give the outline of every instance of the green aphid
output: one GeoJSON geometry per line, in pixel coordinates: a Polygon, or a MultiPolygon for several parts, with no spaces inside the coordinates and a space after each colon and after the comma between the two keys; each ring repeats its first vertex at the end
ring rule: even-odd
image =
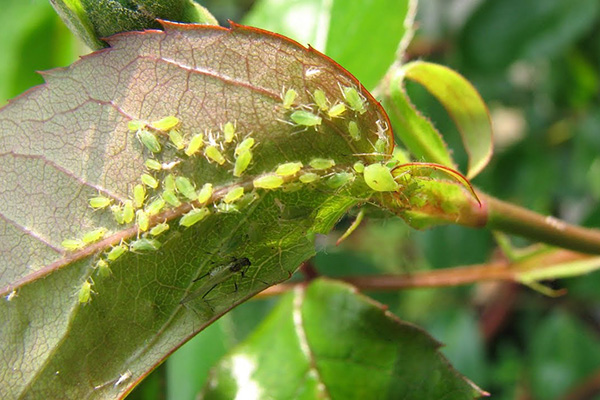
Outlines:
{"type": "Polygon", "coordinates": [[[358,161],[354,163],[353,168],[357,173],[363,173],[365,168],[364,164],[362,162],[358,161]]]}
{"type": "Polygon", "coordinates": [[[201,133],[200,133],[193,135],[189,142],[185,150],[185,154],[190,157],[195,154],[203,147],[204,143],[203,138],[203,134],[201,133]]]}
{"type": "Polygon", "coordinates": [[[82,285],[78,293],[78,300],[80,304],[86,304],[90,302],[91,300],[91,293],[95,293],[92,289],[93,282],[90,277],[90,280],[86,280],[82,285]]]}
{"type": "Polygon", "coordinates": [[[228,204],[232,203],[240,198],[244,195],[244,188],[240,186],[238,186],[229,190],[225,196],[224,195],[223,201],[228,204]]]}
{"type": "Polygon", "coordinates": [[[375,163],[367,166],[364,168],[364,172],[363,174],[365,181],[369,187],[375,191],[383,192],[392,191],[396,191],[400,185],[395,181],[389,168],[384,165],[379,163],[375,163]]]}
{"type": "Polygon", "coordinates": [[[225,143],[231,143],[235,137],[235,133],[236,129],[234,124],[230,122],[228,122],[224,125],[223,130],[225,143]]]}
{"type": "Polygon", "coordinates": [[[223,165],[226,161],[222,154],[217,148],[216,146],[207,146],[204,151],[205,156],[211,161],[211,160],[219,164],[219,165],[223,165]]]}
{"type": "Polygon", "coordinates": [[[165,201],[162,197],[158,197],[147,205],[145,208],[145,212],[150,216],[152,216],[160,213],[166,205],[165,201]]]}
{"type": "Polygon", "coordinates": [[[189,227],[199,222],[203,219],[210,214],[210,210],[204,206],[203,208],[190,210],[190,211],[182,216],[179,222],[180,226],[189,227]]]}
{"type": "Polygon", "coordinates": [[[127,200],[124,202],[123,209],[123,219],[124,223],[131,223],[133,220],[135,215],[135,211],[132,200],[127,200]]]}
{"type": "Polygon", "coordinates": [[[283,97],[283,107],[286,109],[290,109],[298,95],[298,93],[293,89],[288,89],[285,93],[283,97]]]}
{"type": "Polygon", "coordinates": [[[216,211],[220,213],[230,213],[239,212],[239,207],[236,205],[222,202],[216,205],[216,211]]]}
{"type": "Polygon", "coordinates": [[[84,234],[82,238],[82,240],[85,245],[93,243],[102,239],[105,235],[107,231],[107,229],[103,227],[101,227],[93,230],[84,234]]]}
{"type": "Polygon", "coordinates": [[[162,198],[166,201],[165,202],[174,207],[178,207],[182,204],[181,202],[174,191],[165,189],[162,194],[162,198]]]}
{"type": "Polygon", "coordinates": [[[123,206],[121,205],[114,205],[112,206],[111,207],[111,211],[115,220],[118,224],[123,224],[125,223],[123,206]]]}
{"type": "Polygon", "coordinates": [[[257,178],[253,180],[253,184],[255,188],[268,189],[275,189],[281,187],[284,182],[282,177],[274,174],[268,174],[270,175],[265,175],[257,178]]]}
{"type": "Polygon", "coordinates": [[[128,129],[133,132],[136,132],[145,128],[147,124],[142,121],[138,120],[132,120],[128,122],[128,129]]]}
{"type": "Polygon", "coordinates": [[[197,194],[193,185],[188,178],[184,177],[177,177],[175,180],[175,184],[177,191],[189,200],[193,201],[197,199],[197,194]]]}
{"type": "Polygon", "coordinates": [[[138,229],[138,231],[143,232],[147,231],[149,228],[149,216],[145,211],[140,209],[136,211],[136,222],[138,229]]]}
{"type": "Polygon", "coordinates": [[[213,186],[211,183],[207,183],[202,186],[202,187],[198,193],[197,200],[200,204],[204,204],[209,201],[212,196],[213,192],[213,186]]]}
{"type": "Polygon", "coordinates": [[[162,168],[161,163],[153,159],[147,159],[145,162],[145,166],[151,170],[160,171],[162,168]]]}
{"type": "Polygon", "coordinates": [[[172,174],[168,174],[163,180],[163,188],[166,190],[174,191],[176,190],[175,179],[174,175],[172,174]]]}
{"type": "Polygon", "coordinates": [[[334,160],[332,159],[315,158],[309,162],[309,164],[313,169],[318,170],[324,170],[329,169],[335,166],[336,165],[334,160]]]}
{"type": "Polygon", "coordinates": [[[348,131],[350,135],[353,140],[358,141],[361,139],[361,135],[360,130],[357,123],[354,121],[350,121],[348,124],[348,131]]]}
{"type": "Polygon", "coordinates": [[[330,118],[335,118],[341,116],[346,110],[346,105],[342,103],[338,103],[331,107],[327,113],[330,118]]]}
{"type": "Polygon", "coordinates": [[[275,173],[280,176],[290,176],[294,175],[298,172],[300,171],[303,166],[304,165],[300,162],[288,162],[290,163],[285,163],[278,166],[275,173]]]}
{"type": "Polygon", "coordinates": [[[89,201],[89,205],[95,210],[103,209],[110,205],[112,201],[112,199],[102,196],[95,196],[97,197],[90,198],[89,201]]]}
{"type": "Polygon", "coordinates": [[[178,125],[180,121],[177,117],[173,116],[168,116],[166,117],[161,119],[157,121],[152,122],[151,125],[157,130],[165,132],[173,128],[178,125]]]}
{"type": "Polygon", "coordinates": [[[155,237],[163,233],[168,230],[169,230],[170,227],[168,223],[164,222],[155,226],[149,231],[150,235],[155,236],[155,237]]]}
{"type": "Polygon", "coordinates": [[[251,161],[252,161],[253,155],[251,150],[245,150],[240,153],[237,157],[235,161],[233,175],[236,177],[240,177],[245,171],[248,167],[251,161]]]}
{"type": "Polygon", "coordinates": [[[361,114],[366,113],[365,104],[365,99],[355,88],[351,87],[344,87],[342,92],[345,100],[349,107],[353,110],[361,114]]]}
{"type": "Polygon", "coordinates": [[[158,182],[154,177],[148,174],[142,174],[140,178],[143,184],[149,187],[154,189],[158,188],[159,183],[158,182]]]}
{"type": "Polygon", "coordinates": [[[313,97],[317,106],[318,106],[321,111],[327,111],[329,107],[329,102],[323,90],[319,89],[316,89],[313,93],[313,97]]]}
{"type": "Polygon", "coordinates": [[[126,252],[128,251],[128,247],[123,244],[118,245],[111,248],[106,255],[107,260],[111,261],[111,262],[115,261],[119,258],[126,252]]]}
{"type": "Polygon", "coordinates": [[[66,239],[61,242],[61,246],[67,250],[72,251],[78,250],[84,247],[86,245],[85,244],[82,240],[78,239],[66,239]]]}
{"type": "Polygon", "coordinates": [[[378,138],[374,146],[375,151],[379,153],[385,153],[388,145],[388,143],[386,139],[378,138]]]}
{"type": "Polygon", "coordinates": [[[298,125],[308,127],[312,127],[320,125],[322,121],[322,118],[316,115],[309,111],[302,110],[298,110],[291,113],[290,118],[298,125]]]}
{"type": "Polygon", "coordinates": [[[112,272],[107,261],[101,259],[96,262],[95,269],[96,267],[97,271],[98,275],[104,278],[109,277],[112,273],[112,272]]]}
{"type": "Polygon", "coordinates": [[[354,180],[355,179],[355,175],[351,173],[347,172],[340,172],[331,176],[327,181],[327,186],[333,189],[336,189],[341,187],[354,180]]]}
{"type": "Polygon", "coordinates": [[[137,131],[137,136],[140,141],[147,149],[153,153],[161,152],[162,148],[156,136],[151,132],[145,129],[140,129],[142,130],[137,131]]]}
{"type": "Polygon", "coordinates": [[[181,150],[184,149],[185,145],[185,140],[183,136],[178,130],[174,129],[173,129],[168,132],[169,138],[171,142],[177,150],[181,150]]]}
{"type": "Polygon", "coordinates": [[[318,174],[310,172],[306,173],[303,173],[299,178],[300,182],[307,184],[312,183],[320,179],[320,177],[318,174]]]}
{"type": "Polygon", "coordinates": [[[161,243],[156,239],[140,238],[130,243],[130,248],[129,246],[130,251],[135,252],[140,252],[157,251],[161,247],[161,243]]]}
{"type": "Polygon", "coordinates": [[[134,187],[133,192],[133,203],[136,209],[137,208],[141,208],[143,205],[146,198],[146,190],[144,185],[140,184],[136,184],[134,187]]]}
{"type": "Polygon", "coordinates": [[[236,157],[240,155],[244,152],[251,149],[254,145],[255,143],[255,139],[251,137],[249,137],[240,142],[236,147],[234,154],[236,157]]]}

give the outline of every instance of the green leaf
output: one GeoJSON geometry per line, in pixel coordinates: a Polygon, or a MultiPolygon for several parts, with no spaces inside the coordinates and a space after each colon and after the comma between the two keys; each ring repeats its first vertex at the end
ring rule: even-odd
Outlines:
{"type": "Polygon", "coordinates": [[[268,286],[288,278],[299,264],[314,254],[313,236],[328,232],[347,209],[372,195],[365,182],[354,175],[353,165],[358,160],[368,165],[390,155],[393,144],[391,132],[379,129],[388,123],[384,111],[358,81],[325,56],[280,36],[236,25],[231,30],[212,26],[165,23],[165,30],[122,34],[109,39],[113,47],[85,57],[69,68],[45,72],[46,84],[24,94],[0,110],[0,210],[4,249],[0,254],[0,293],[11,301],[0,301],[0,333],[1,375],[7,378],[0,389],[0,397],[111,398],[121,396],[176,348],[228,310],[268,286]],[[311,95],[319,88],[333,102],[343,102],[343,87],[359,91],[366,113],[347,110],[342,118],[332,118],[318,110],[311,95]],[[136,186],[137,200],[145,206],[167,192],[182,205],[166,207],[154,215],[137,209],[137,223],[119,224],[110,207],[93,210],[88,201],[99,194],[110,199],[119,222],[133,220],[132,197],[136,186]],[[187,141],[202,133],[204,140],[196,153],[188,155],[171,143],[170,135],[152,126],[167,116],[187,141]],[[239,177],[233,176],[236,146],[253,137],[252,161],[239,177]],[[80,240],[85,234],[102,226],[108,230],[102,239],[69,252],[60,246],[65,239],[80,240]],[[291,114],[300,109],[320,115],[323,123],[312,128],[292,124],[291,114]],[[276,176],[278,165],[300,161],[304,167],[296,175],[276,176]],[[254,182],[268,176],[280,177],[281,186],[270,189],[254,188],[254,182]],[[199,194],[203,188],[202,200],[191,201],[175,191],[185,187],[185,196],[192,196],[190,188],[174,178],[186,178],[199,194]],[[179,222],[194,208],[202,211],[204,219],[186,228],[179,222]],[[107,258],[112,246],[133,245],[141,250],[107,258]],[[153,174],[161,185],[156,189],[139,185],[143,173],[153,174]],[[228,203],[222,201],[232,189],[243,186],[245,195],[228,203]],[[142,130],[152,133],[160,143],[160,153],[148,150],[148,136],[142,130]],[[292,87],[299,93],[292,104],[283,108],[283,95],[292,87]],[[362,135],[357,140],[347,132],[348,121],[355,121],[362,135]],[[332,161],[326,169],[314,169],[310,165],[316,158],[332,161]],[[319,179],[307,185],[299,182],[300,174],[312,173],[319,179]],[[222,131],[228,121],[236,128],[230,143],[222,131]],[[155,158],[164,170],[146,169],[145,160],[155,158]],[[170,228],[154,238],[152,228],[166,222],[170,228]],[[376,153],[373,143],[384,143],[385,154],[376,153]],[[94,268],[103,259],[111,270],[94,268]]]}
{"type": "Polygon", "coordinates": [[[359,0],[355,1],[335,0],[331,1],[321,0],[263,0],[257,2],[245,19],[244,23],[273,31],[290,37],[302,43],[309,44],[336,60],[358,78],[367,88],[372,89],[378,83],[394,60],[401,59],[407,43],[412,34],[412,28],[416,6],[416,0],[359,0]]]}
{"type": "Polygon", "coordinates": [[[467,178],[473,178],[485,167],[491,158],[493,146],[491,121],[487,107],[476,89],[461,75],[444,66],[418,61],[406,64],[398,71],[390,89],[389,100],[392,115],[396,117],[391,120],[399,124],[398,134],[409,149],[418,157],[454,168],[454,164],[448,150],[431,122],[419,114],[411,103],[403,87],[403,79],[410,79],[421,84],[434,96],[438,99],[453,120],[462,137],[463,143],[469,157],[469,164],[467,174],[467,178]]]}
{"type": "Polygon", "coordinates": [[[415,326],[403,322],[385,310],[384,306],[356,293],[353,287],[337,282],[320,279],[285,296],[276,308],[248,339],[232,351],[215,369],[212,377],[203,394],[205,399],[235,398],[241,391],[254,394],[256,398],[263,398],[267,395],[273,398],[299,398],[362,399],[371,398],[434,399],[470,399],[480,397],[483,392],[455,371],[438,351],[439,343],[415,326]]]}

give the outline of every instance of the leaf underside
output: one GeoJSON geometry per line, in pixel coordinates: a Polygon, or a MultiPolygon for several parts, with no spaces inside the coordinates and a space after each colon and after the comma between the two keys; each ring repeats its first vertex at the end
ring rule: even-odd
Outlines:
{"type": "Polygon", "coordinates": [[[113,398],[125,395],[133,386],[181,344],[232,307],[270,285],[287,279],[302,261],[313,255],[313,233],[328,232],[346,210],[371,195],[362,178],[355,176],[351,166],[358,160],[369,163],[384,159],[394,146],[387,117],[378,104],[348,72],[324,55],[275,34],[236,25],[232,29],[165,23],[165,31],[126,33],[107,39],[112,47],[87,56],[69,68],[44,72],[45,84],[26,93],[0,110],[0,233],[0,287],[7,300],[0,302],[0,353],[2,357],[0,398],[113,398]],[[131,198],[143,172],[155,175],[161,186],[148,190],[146,204],[162,193],[162,180],[170,173],[188,178],[197,189],[210,182],[215,190],[207,205],[210,215],[190,228],[178,225],[182,215],[203,205],[179,197],[183,205],[169,208],[150,218],[150,228],[165,221],[170,229],[157,238],[161,249],[142,253],[127,252],[109,265],[112,275],[102,277],[94,267],[114,245],[129,244],[142,234],[134,224],[118,225],[109,209],[92,210],[87,201],[99,193],[118,205],[131,198]],[[205,147],[192,157],[170,145],[166,133],[149,127],[161,143],[162,151],[153,155],[127,126],[136,120],[148,125],[169,115],[181,121],[177,128],[186,139],[203,132],[205,147]],[[330,117],[314,103],[314,90],[323,90],[330,106],[344,102],[343,90],[357,90],[366,112],[354,111],[348,103],[344,115],[330,117]],[[272,190],[256,188],[252,181],[275,172],[279,164],[302,161],[303,169],[272,190]],[[232,175],[236,145],[250,137],[255,140],[251,164],[238,178],[232,175]],[[105,238],[73,252],[60,247],[63,239],[76,238],[100,226],[109,229],[105,238]],[[302,109],[322,118],[319,125],[309,128],[292,123],[291,114],[302,109]],[[246,194],[237,203],[225,204],[222,200],[231,188],[243,186],[246,194]],[[148,171],[143,164],[150,157],[164,164],[177,163],[168,171],[148,171]],[[203,150],[213,144],[225,158],[222,165],[204,155],[203,150]],[[228,121],[235,125],[235,136],[231,143],[224,142],[223,127],[228,121]],[[308,166],[319,158],[335,161],[335,165],[323,170],[308,166]],[[320,179],[310,185],[298,182],[299,174],[316,173],[320,179]],[[80,288],[91,282],[91,302],[80,302],[80,288]],[[299,93],[288,109],[282,103],[289,88],[299,93]],[[358,139],[348,134],[348,122],[356,122],[362,135],[358,139]],[[251,264],[238,271],[227,267],[244,258],[251,264]],[[375,153],[375,142],[384,142],[386,154],[375,153]]]}

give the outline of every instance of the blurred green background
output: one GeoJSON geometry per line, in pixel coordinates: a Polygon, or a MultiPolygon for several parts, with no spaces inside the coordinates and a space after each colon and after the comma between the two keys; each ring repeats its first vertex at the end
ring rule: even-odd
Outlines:
{"type": "MultiPolygon", "coordinates": [[[[419,30],[408,50],[408,59],[422,59],[444,64],[460,72],[478,88],[490,108],[494,124],[496,151],[491,164],[473,183],[494,196],[586,226],[600,227],[600,3],[596,0],[427,0],[420,3],[417,18],[419,30]]],[[[420,289],[391,293],[371,293],[374,298],[389,305],[400,318],[421,325],[445,345],[443,351],[457,369],[493,395],[492,399],[600,399],[600,273],[553,283],[569,290],[568,295],[553,300],[518,285],[495,283],[445,289],[420,289]]],[[[494,257],[496,246],[489,232],[450,226],[417,233],[397,219],[369,219],[345,244],[335,248],[335,240],[351,222],[351,217],[340,222],[338,231],[317,241],[319,252],[313,263],[322,274],[334,276],[408,272],[487,262],[494,257]]],[[[34,72],[67,65],[89,51],[71,35],[46,0],[2,0],[0,19],[0,105],[44,80],[34,72]]],[[[230,348],[251,332],[278,299],[245,302],[176,352],[128,397],[134,399],[191,399],[207,380],[210,367],[230,348]]],[[[226,20],[259,24],[272,18],[264,1],[211,0],[202,2],[226,26],[226,20]]],[[[408,85],[416,105],[435,122],[458,158],[465,162],[457,132],[441,106],[418,86],[408,85]]],[[[359,59],[378,53],[376,46],[355,56],[359,59]]],[[[328,52],[336,52],[335,44],[327,43],[328,52]]],[[[385,69],[390,60],[381,60],[380,67],[385,69]]],[[[525,246],[526,242],[516,238],[515,243],[525,246]]],[[[309,0],[301,4],[322,4],[309,0]]],[[[276,23],[285,26],[287,18],[276,23]]],[[[372,1],[380,6],[387,1],[372,1]]],[[[376,19],[373,26],[382,29],[376,19]]],[[[302,32],[302,25],[292,28],[302,32]]]]}

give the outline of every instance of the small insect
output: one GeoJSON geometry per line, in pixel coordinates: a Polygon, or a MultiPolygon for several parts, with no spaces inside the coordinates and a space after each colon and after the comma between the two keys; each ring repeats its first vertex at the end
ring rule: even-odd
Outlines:
{"type": "Polygon", "coordinates": [[[166,206],[166,202],[165,201],[162,197],[158,197],[147,205],[145,209],[145,212],[150,216],[156,215],[156,214],[160,213],[165,206],[166,206]]]}
{"type": "Polygon", "coordinates": [[[358,161],[354,163],[353,168],[357,173],[363,173],[365,168],[364,164],[362,162],[358,161]]]}
{"type": "Polygon", "coordinates": [[[397,191],[399,184],[395,181],[389,168],[384,165],[379,163],[375,163],[364,167],[364,177],[365,181],[369,187],[375,191],[383,192],[388,191],[397,191]]]}
{"type": "Polygon", "coordinates": [[[378,138],[374,146],[375,151],[379,153],[385,153],[388,145],[388,143],[386,139],[378,138]]]}
{"type": "Polygon", "coordinates": [[[156,251],[161,247],[161,243],[155,239],[141,238],[131,242],[129,249],[132,252],[139,252],[156,251]]]}
{"type": "Polygon", "coordinates": [[[124,203],[123,208],[123,221],[126,223],[130,223],[133,221],[134,217],[134,206],[132,201],[127,199],[124,203]]]}
{"type": "Polygon", "coordinates": [[[178,125],[180,121],[177,117],[173,116],[168,116],[156,121],[155,121],[151,123],[152,127],[160,131],[164,131],[165,132],[173,128],[178,125]]]}
{"type": "Polygon", "coordinates": [[[203,135],[202,133],[198,133],[193,136],[190,140],[185,150],[185,154],[190,157],[195,154],[203,147],[204,143],[203,139],[203,135]]]}
{"type": "Polygon", "coordinates": [[[104,278],[109,277],[112,273],[109,266],[108,262],[102,259],[101,259],[96,262],[95,268],[98,270],[98,275],[104,278]]]}
{"type": "Polygon", "coordinates": [[[226,143],[230,143],[233,141],[235,134],[236,129],[234,124],[230,122],[228,122],[224,125],[223,130],[224,138],[226,143]]]}
{"type": "Polygon", "coordinates": [[[316,89],[313,93],[313,100],[314,98],[316,104],[322,112],[323,111],[327,111],[329,107],[329,102],[323,90],[319,89],[316,89]]]}
{"type": "Polygon", "coordinates": [[[270,189],[275,189],[280,187],[284,183],[283,178],[277,175],[273,174],[269,174],[257,178],[253,180],[253,184],[255,188],[270,189]]]}
{"type": "Polygon", "coordinates": [[[280,176],[289,176],[294,175],[298,172],[299,172],[303,165],[301,162],[288,162],[290,163],[285,163],[278,166],[275,173],[280,176]]]}
{"type": "Polygon", "coordinates": [[[354,180],[355,179],[355,175],[351,173],[347,172],[340,172],[333,175],[327,180],[327,184],[330,188],[335,189],[339,188],[354,180]]]}
{"type": "Polygon", "coordinates": [[[132,120],[128,122],[128,129],[133,132],[136,132],[146,127],[146,125],[143,121],[137,120],[132,120]]]}
{"type": "Polygon", "coordinates": [[[148,230],[149,226],[149,217],[147,213],[143,210],[142,211],[141,209],[136,211],[136,222],[139,231],[144,232],[148,230]]]}
{"type": "Polygon", "coordinates": [[[162,148],[156,136],[151,132],[145,129],[140,129],[142,130],[138,130],[136,134],[141,143],[150,151],[153,153],[157,153],[161,151],[162,148]]]}
{"type": "Polygon", "coordinates": [[[72,251],[78,250],[84,247],[85,243],[80,239],[66,239],[61,242],[61,246],[67,250],[72,251]]]}
{"type": "Polygon", "coordinates": [[[183,215],[179,222],[180,226],[189,227],[199,222],[203,219],[210,214],[210,210],[205,207],[198,209],[193,209],[187,213],[183,215]]]}
{"type": "Polygon", "coordinates": [[[240,142],[236,147],[234,154],[236,157],[240,155],[244,152],[251,149],[254,145],[255,143],[255,139],[251,137],[249,137],[240,142]]]}
{"type": "Polygon", "coordinates": [[[132,372],[129,370],[122,374],[121,373],[117,381],[115,382],[114,387],[118,386],[119,385],[127,380],[132,376],[132,372]]]}
{"type": "Polygon", "coordinates": [[[169,137],[169,139],[173,145],[177,150],[181,150],[184,149],[185,145],[185,140],[183,136],[179,131],[175,129],[171,129],[168,133],[169,137]]]}
{"type": "Polygon", "coordinates": [[[148,174],[142,174],[140,178],[143,184],[149,187],[154,189],[158,188],[159,183],[158,182],[154,177],[148,174]]]}
{"type": "Polygon", "coordinates": [[[163,188],[166,190],[175,191],[176,189],[175,178],[173,174],[168,174],[163,180],[163,188]]]}
{"type": "Polygon", "coordinates": [[[107,260],[111,261],[111,262],[115,261],[119,258],[126,252],[128,251],[128,247],[123,244],[118,245],[111,248],[106,255],[107,260]]]}
{"type": "Polygon", "coordinates": [[[290,109],[298,95],[298,93],[293,89],[288,89],[285,93],[283,97],[283,107],[286,109],[290,109]]]}
{"type": "Polygon", "coordinates": [[[360,130],[357,123],[354,121],[350,121],[348,124],[348,131],[350,135],[353,140],[358,141],[361,139],[361,135],[360,130]]]}
{"type": "Polygon", "coordinates": [[[112,201],[112,199],[102,196],[97,196],[89,199],[89,206],[95,210],[103,209],[110,205],[112,201]]]}
{"type": "Polygon", "coordinates": [[[15,298],[19,296],[18,295],[16,290],[12,290],[7,296],[5,296],[6,301],[11,301],[15,298]]]}
{"type": "Polygon", "coordinates": [[[210,145],[205,148],[204,153],[207,158],[208,158],[210,162],[211,160],[219,164],[219,165],[223,165],[226,161],[222,154],[217,148],[218,147],[210,145]]]}
{"type": "Polygon", "coordinates": [[[213,185],[210,183],[205,183],[202,187],[198,193],[197,201],[201,204],[205,204],[212,196],[213,192],[213,185]]]}
{"type": "Polygon", "coordinates": [[[168,223],[164,222],[159,224],[158,224],[155,226],[149,231],[150,235],[155,236],[157,236],[163,233],[168,230],[169,230],[170,227],[168,223]]]}
{"type": "Polygon", "coordinates": [[[318,174],[310,172],[306,173],[303,173],[299,178],[300,182],[307,184],[317,181],[320,177],[318,174]]]}
{"type": "MultiPolygon", "coordinates": [[[[182,303],[189,302],[199,297],[203,299],[217,286],[238,273],[243,278],[247,269],[251,265],[251,261],[246,257],[238,258],[234,258],[229,262],[215,267],[205,274],[193,280],[194,283],[208,277],[208,280],[203,285],[193,292],[187,295],[181,302],[182,303]]],[[[234,282],[235,289],[237,292],[237,282],[234,282]]]]}
{"type": "Polygon", "coordinates": [[[182,204],[173,190],[171,190],[165,189],[162,194],[162,198],[166,201],[165,202],[174,207],[178,207],[182,204]]]}
{"type": "Polygon", "coordinates": [[[229,204],[237,200],[243,196],[244,192],[244,188],[240,186],[236,186],[228,191],[226,195],[224,196],[223,201],[228,204],[229,204]]]}
{"type": "Polygon", "coordinates": [[[92,293],[96,293],[92,290],[92,285],[94,284],[93,280],[90,278],[84,282],[79,290],[78,295],[78,300],[80,304],[86,304],[90,302],[92,293]]]}
{"type": "Polygon", "coordinates": [[[146,198],[146,190],[144,185],[140,184],[136,184],[134,187],[133,192],[133,203],[135,208],[141,208],[143,205],[146,198]]]}
{"type": "Polygon", "coordinates": [[[107,231],[107,229],[103,227],[101,227],[86,233],[83,235],[82,240],[85,245],[90,244],[102,239],[105,235],[107,231]]]}
{"type": "Polygon", "coordinates": [[[197,199],[197,194],[193,185],[188,178],[184,177],[176,177],[175,182],[176,190],[189,200],[193,201],[197,199]]]}
{"type": "Polygon", "coordinates": [[[291,113],[290,118],[298,125],[308,127],[312,127],[320,125],[322,121],[322,118],[316,115],[309,111],[302,110],[298,110],[291,113]]]}
{"type": "Polygon", "coordinates": [[[346,106],[342,103],[338,103],[333,106],[328,110],[327,115],[331,118],[335,118],[341,116],[346,110],[346,106]]]}
{"type": "Polygon", "coordinates": [[[146,167],[152,170],[159,171],[162,169],[161,163],[153,159],[147,159],[144,164],[145,164],[146,167]]]}
{"type": "Polygon", "coordinates": [[[355,88],[351,87],[343,87],[342,92],[343,96],[346,102],[351,109],[361,114],[366,113],[365,104],[366,100],[363,95],[358,92],[355,88]]]}
{"type": "Polygon", "coordinates": [[[172,161],[168,163],[162,163],[161,166],[163,170],[169,170],[173,168],[178,165],[181,161],[179,160],[175,161],[172,161]]]}
{"type": "Polygon", "coordinates": [[[313,169],[318,170],[325,170],[333,167],[336,165],[334,160],[332,159],[315,158],[309,162],[309,164],[313,169]]]}
{"type": "Polygon", "coordinates": [[[236,177],[240,177],[248,167],[251,161],[252,161],[253,155],[251,150],[245,150],[240,153],[237,157],[235,161],[233,175],[236,177]]]}
{"type": "Polygon", "coordinates": [[[219,203],[215,206],[218,213],[230,213],[239,212],[239,208],[237,205],[223,202],[222,202],[220,203],[219,203]]]}

